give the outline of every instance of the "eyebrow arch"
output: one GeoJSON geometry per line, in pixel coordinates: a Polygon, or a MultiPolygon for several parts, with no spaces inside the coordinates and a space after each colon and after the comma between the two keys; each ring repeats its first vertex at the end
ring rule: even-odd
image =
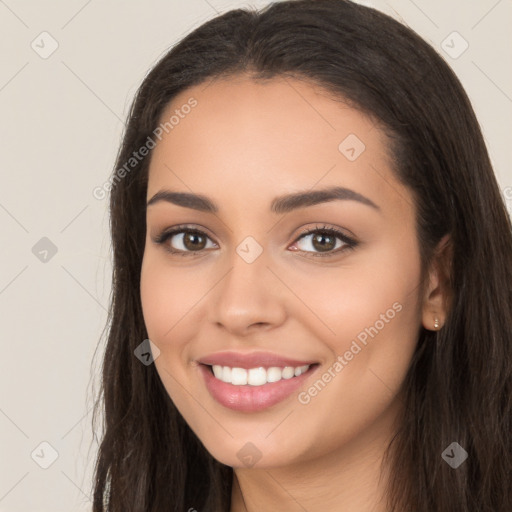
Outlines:
{"type": "MultiPolygon", "coordinates": [[[[307,191],[283,195],[275,198],[271,204],[271,212],[278,214],[283,214],[294,210],[311,206],[335,200],[352,200],[371,207],[377,210],[381,208],[368,198],[350,189],[339,187],[331,187],[315,191],[307,191]]],[[[169,202],[176,205],[209,213],[217,213],[219,210],[218,206],[206,196],[192,193],[177,192],[168,190],[161,190],[154,195],[147,203],[147,207],[161,201],[169,202]]]]}

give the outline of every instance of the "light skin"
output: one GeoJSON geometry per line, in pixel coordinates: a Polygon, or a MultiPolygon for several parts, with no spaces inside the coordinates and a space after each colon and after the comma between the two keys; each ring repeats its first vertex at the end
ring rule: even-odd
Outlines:
{"type": "Polygon", "coordinates": [[[443,304],[444,290],[440,273],[433,266],[423,289],[412,193],[396,180],[383,131],[362,113],[328,96],[325,91],[302,80],[278,78],[259,84],[245,75],[194,86],[176,96],[161,117],[163,121],[193,96],[198,104],[155,147],[150,164],[147,201],[163,190],[205,195],[219,208],[215,214],[156,199],[147,209],[147,235],[141,275],[141,299],[148,336],[161,352],[154,363],[165,388],[192,430],[216,459],[235,468],[231,512],[270,510],[304,511],[385,512],[386,468],[380,477],[380,462],[394,431],[394,425],[403,405],[399,392],[409,366],[421,326],[433,330],[435,317],[442,327],[445,316],[443,304]],[[268,351],[296,359],[318,361],[319,367],[299,391],[306,391],[346,353],[359,334],[374,325],[378,331],[345,366],[306,404],[298,402],[298,393],[263,411],[249,413],[228,409],[214,400],[204,383],[196,360],[207,355],[226,350],[247,352],[268,351]],[[281,213],[272,212],[270,205],[277,196],[322,190],[339,186],[353,191],[368,200],[335,199],[281,213]],[[364,151],[352,162],[338,146],[352,133],[366,145],[364,151]],[[251,264],[242,258],[235,249],[250,235],[263,250],[251,264]],[[249,468],[236,454],[250,441],[262,456],[249,468]],[[324,245],[317,243],[324,227],[336,229],[358,243],[352,250],[336,236],[324,235],[324,245]],[[162,244],[154,242],[162,231],[183,224],[189,226],[162,244]],[[205,233],[198,239],[185,230],[195,228],[205,233]],[[378,321],[383,313],[388,320],[381,329],[378,321]],[[169,247],[185,255],[169,253],[169,247]]]}

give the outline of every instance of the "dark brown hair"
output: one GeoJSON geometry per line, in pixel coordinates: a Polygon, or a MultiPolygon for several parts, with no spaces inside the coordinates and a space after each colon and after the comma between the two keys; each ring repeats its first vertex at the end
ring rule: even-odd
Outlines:
{"type": "MultiPolygon", "coordinates": [[[[435,50],[410,29],[378,11],[344,0],[294,0],[274,3],[260,11],[236,9],[204,23],[173,47],[146,76],[134,99],[115,169],[121,168],[154,131],[166,106],[180,91],[215,78],[247,74],[260,81],[283,75],[314,83],[378,121],[389,137],[397,178],[410,189],[415,199],[417,230],[424,270],[431,263],[436,245],[446,233],[451,239],[450,284],[452,303],[444,327],[437,333],[420,328],[416,350],[403,385],[405,412],[388,452],[392,470],[389,492],[389,511],[442,512],[510,512],[512,508],[511,468],[512,450],[512,227],[493,172],[477,119],[459,80],[435,50]],[[454,470],[442,459],[441,452],[455,440],[469,453],[466,461],[454,470]]],[[[95,469],[94,512],[129,512],[205,510],[229,511],[233,470],[213,459],[185,422],[163,387],[154,365],[144,366],[134,356],[134,350],[147,336],[141,309],[139,281],[145,238],[145,204],[150,154],[113,186],[110,199],[113,252],[113,280],[107,344],[102,367],[102,388],[95,405],[94,426],[101,408],[104,413],[102,438],[95,469]]]]}

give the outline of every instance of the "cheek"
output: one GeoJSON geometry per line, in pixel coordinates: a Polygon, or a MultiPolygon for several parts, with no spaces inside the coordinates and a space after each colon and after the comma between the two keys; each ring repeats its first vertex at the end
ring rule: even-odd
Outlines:
{"type": "MultiPolygon", "coordinates": [[[[384,245],[357,259],[357,266],[343,268],[331,273],[331,279],[320,279],[321,287],[312,287],[314,280],[308,279],[305,293],[312,308],[318,311],[323,324],[329,327],[331,335],[326,335],[325,327],[320,326],[316,333],[330,349],[332,360],[327,362],[327,367],[336,364],[325,378],[333,394],[331,398],[336,401],[336,393],[344,402],[347,389],[352,396],[350,408],[357,402],[352,400],[356,395],[362,400],[361,405],[369,403],[369,397],[386,400],[392,390],[397,391],[408,369],[417,341],[419,331],[421,312],[419,292],[420,272],[420,258],[412,241],[407,251],[400,250],[396,244],[384,245]]],[[[323,400],[330,396],[330,392],[325,392],[323,400]]],[[[312,395],[317,396],[314,389],[312,395]]]]}
{"type": "MultiPolygon", "coordinates": [[[[383,251],[377,253],[372,264],[365,262],[363,271],[359,272],[354,268],[341,270],[338,278],[323,280],[322,293],[311,288],[308,292],[312,307],[320,307],[322,300],[328,304],[319,310],[323,314],[322,319],[335,333],[329,337],[324,328],[322,338],[330,350],[332,357],[312,382],[299,395],[303,431],[313,436],[319,424],[323,425],[322,439],[312,450],[332,450],[340,443],[346,442],[371,425],[391,406],[407,372],[417,342],[420,320],[419,296],[417,286],[420,276],[420,268],[414,252],[410,252],[410,258],[399,257],[396,253],[383,251]]],[[[290,440],[289,450],[297,449],[290,440]]]]}
{"type": "Polygon", "coordinates": [[[199,303],[208,290],[208,283],[198,273],[185,270],[175,266],[171,268],[165,261],[165,257],[150,250],[144,256],[141,271],[141,302],[145,324],[150,338],[156,342],[161,350],[166,350],[168,344],[172,341],[175,349],[174,343],[187,337],[183,329],[190,324],[190,319],[196,315],[199,303]]]}
{"type": "Polygon", "coordinates": [[[141,292],[141,301],[144,320],[149,339],[159,348],[160,354],[154,363],[157,371],[168,394],[180,412],[187,418],[194,415],[196,405],[188,393],[184,392],[188,378],[189,360],[187,349],[194,333],[190,326],[197,325],[197,303],[205,293],[206,285],[189,272],[184,271],[166,264],[165,257],[155,251],[146,251],[142,264],[140,288],[141,292]]]}
{"type": "Polygon", "coordinates": [[[147,329],[149,338],[158,343],[160,349],[160,343],[174,323],[174,312],[178,301],[175,299],[176,295],[172,293],[178,284],[169,278],[169,273],[162,272],[155,263],[150,255],[145,254],[142,265],[141,274],[141,301],[145,325],[147,329]]]}
{"type": "Polygon", "coordinates": [[[295,279],[302,282],[301,295],[307,298],[307,305],[316,313],[319,320],[316,335],[327,342],[334,353],[339,354],[349,349],[352,340],[358,339],[362,342],[375,337],[386,338],[390,333],[390,343],[398,343],[400,333],[404,333],[404,338],[409,339],[411,333],[416,333],[419,322],[420,308],[419,300],[420,260],[418,252],[413,239],[405,246],[388,241],[367,251],[362,251],[338,267],[323,268],[310,271],[308,276],[304,271],[296,275],[295,279]]]}

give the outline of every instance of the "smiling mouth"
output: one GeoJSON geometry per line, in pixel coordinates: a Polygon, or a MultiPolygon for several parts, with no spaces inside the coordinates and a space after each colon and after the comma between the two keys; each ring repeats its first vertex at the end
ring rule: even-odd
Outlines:
{"type": "Polygon", "coordinates": [[[305,383],[319,367],[319,363],[306,364],[298,367],[293,366],[262,366],[250,368],[231,367],[222,365],[213,365],[201,363],[199,369],[206,387],[213,399],[226,408],[244,413],[254,413],[266,410],[293,396],[305,383]]]}
{"type": "Polygon", "coordinates": [[[262,386],[266,384],[278,382],[282,380],[288,380],[299,376],[306,373],[312,367],[318,365],[315,363],[295,367],[289,366],[280,367],[274,366],[266,368],[261,366],[247,369],[243,368],[218,365],[207,365],[211,372],[217,380],[236,386],[262,386]]]}

